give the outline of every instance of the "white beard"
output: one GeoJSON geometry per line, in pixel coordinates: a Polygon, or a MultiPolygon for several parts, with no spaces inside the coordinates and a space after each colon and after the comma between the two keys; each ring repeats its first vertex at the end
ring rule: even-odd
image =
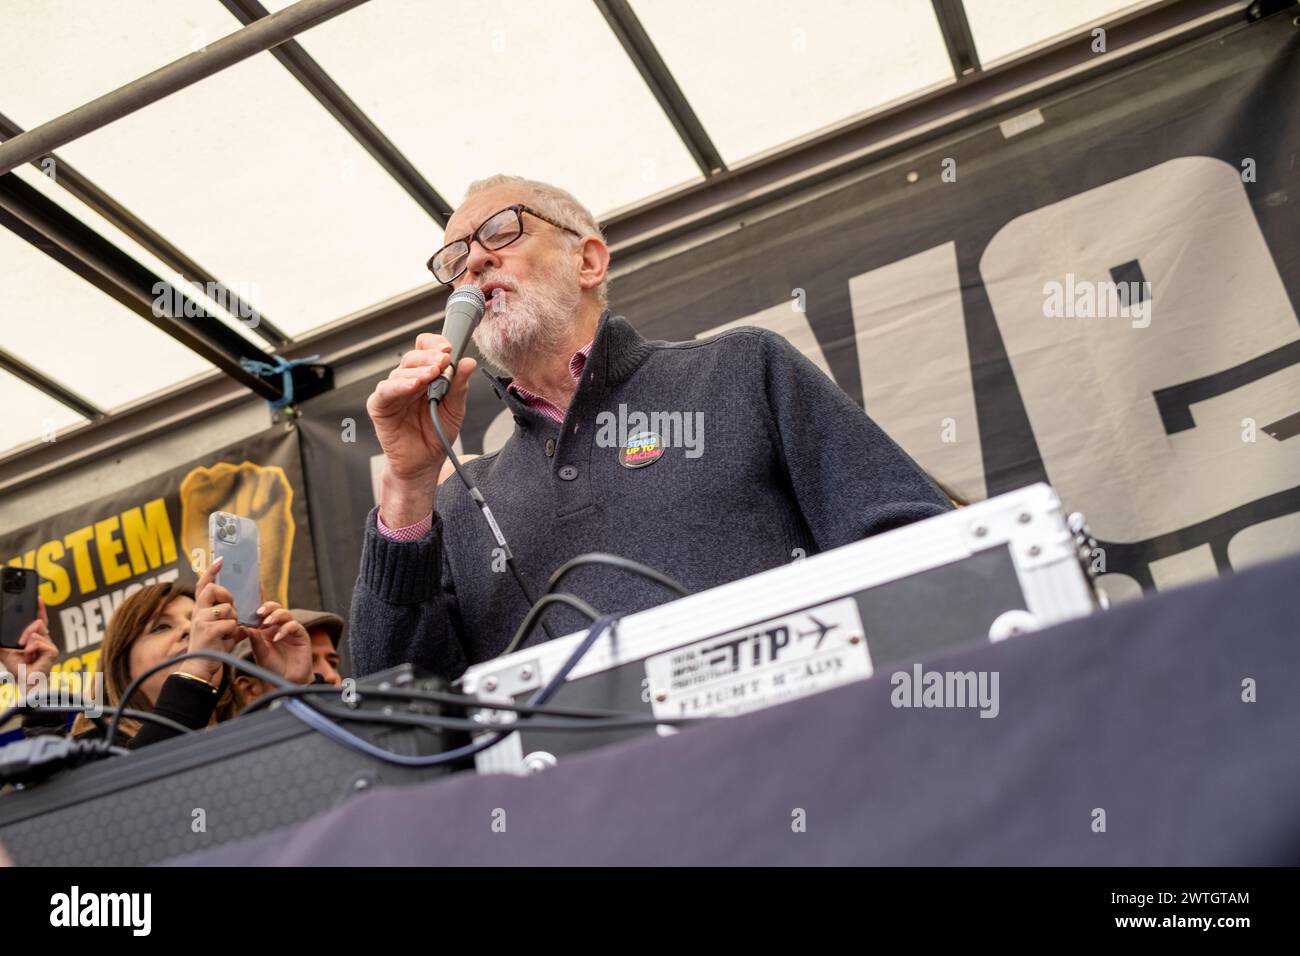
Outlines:
{"type": "Polygon", "coordinates": [[[502,282],[517,291],[503,291],[501,301],[487,309],[472,338],[486,362],[512,377],[518,377],[520,371],[560,351],[577,315],[581,301],[581,291],[561,261],[539,272],[529,283],[521,285],[511,274],[493,273],[485,282],[502,282]]]}

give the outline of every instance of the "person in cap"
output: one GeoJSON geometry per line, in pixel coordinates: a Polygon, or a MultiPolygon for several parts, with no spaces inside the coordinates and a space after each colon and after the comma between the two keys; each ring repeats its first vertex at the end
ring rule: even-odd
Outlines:
{"type": "MultiPolygon", "coordinates": [[[[337,687],[342,685],[342,677],[339,671],[340,659],[337,648],[343,632],[344,621],[340,616],[326,611],[302,609],[290,609],[289,613],[308,633],[311,645],[313,677],[312,682],[318,684],[330,684],[337,687]]],[[[242,672],[235,675],[233,686],[237,709],[241,711],[272,689],[271,685],[251,674],[242,672]]],[[[234,656],[251,662],[255,660],[250,639],[244,639],[237,644],[233,651],[234,656]]]]}
{"type": "Polygon", "coordinates": [[[338,615],[326,611],[299,609],[292,609],[290,614],[306,628],[311,639],[313,670],[326,683],[341,687],[343,678],[340,672],[340,656],[338,650],[344,626],[344,620],[338,615]]]}

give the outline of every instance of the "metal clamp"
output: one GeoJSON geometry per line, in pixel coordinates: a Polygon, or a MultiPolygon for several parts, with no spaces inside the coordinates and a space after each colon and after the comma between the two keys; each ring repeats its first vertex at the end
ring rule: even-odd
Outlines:
{"type": "MultiPolygon", "coordinates": [[[[523,694],[540,689],[543,684],[539,662],[535,659],[521,663],[516,663],[480,677],[478,681],[465,681],[461,690],[468,695],[474,695],[485,701],[496,699],[506,703],[523,694]]],[[[474,719],[486,724],[512,722],[515,718],[515,713],[486,709],[474,711],[474,719]]]]}
{"type": "MultiPolygon", "coordinates": [[[[973,517],[967,528],[967,543],[973,552],[1001,545],[1009,546],[1017,566],[1023,569],[1030,569],[1069,558],[1076,548],[1069,534],[1056,522],[1042,519],[1049,513],[1038,506],[1021,504],[1014,507],[973,517]]],[[[1050,502],[1053,511],[1059,507],[1059,503],[1053,494],[1050,502]]]]}

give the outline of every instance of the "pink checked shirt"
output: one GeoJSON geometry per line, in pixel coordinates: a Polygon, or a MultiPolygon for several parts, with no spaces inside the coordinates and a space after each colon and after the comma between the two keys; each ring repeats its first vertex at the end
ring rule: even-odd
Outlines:
{"type": "MultiPolygon", "coordinates": [[[[512,382],[507,387],[508,391],[515,395],[525,404],[541,413],[558,425],[563,423],[564,411],[547,399],[512,382]]],[[[402,528],[392,529],[385,525],[380,515],[376,516],[379,533],[390,539],[402,541],[414,541],[423,537],[432,527],[432,514],[416,523],[402,528]]],[[[570,360],[569,372],[576,382],[580,377],[595,339],[574,353],[570,360]]]]}

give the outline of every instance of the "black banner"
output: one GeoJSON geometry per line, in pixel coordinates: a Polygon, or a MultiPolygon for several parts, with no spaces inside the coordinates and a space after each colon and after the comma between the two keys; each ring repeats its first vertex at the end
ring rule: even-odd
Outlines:
{"type": "MultiPolygon", "coordinates": [[[[35,568],[41,577],[40,593],[48,608],[51,636],[61,652],[50,681],[53,686],[80,692],[80,674],[95,669],[107,620],[124,599],[147,584],[176,579],[193,585],[209,557],[208,515],[219,509],[255,519],[259,530],[261,579],[266,596],[287,606],[319,607],[320,598],[296,431],[278,426],[113,495],[84,504],[0,538],[0,557],[9,564],[35,568]]],[[[13,694],[14,683],[0,683],[0,694],[13,694]]],[[[0,709],[14,702],[0,699],[0,709]]]]}
{"type": "MultiPolygon", "coordinates": [[[[378,499],[376,482],[383,456],[364,405],[376,383],[364,380],[321,396],[306,404],[297,422],[312,525],[312,536],[319,550],[318,570],[323,607],[348,619],[353,588],[358,574],[365,518],[378,499]]],[[[345,673],[352,672],[347,640],[339,648],[345,673]]],[[[496,401],[489,390],[488,398],[496,401]]]]}
{"type": "MultiPolygon", "coordinates": [[[[951,138],[926,151],[867,169],[854,181],[616,279],[611,305],[650,339],[690,340],[739,323],[778,330],[818,364],[938,480],[972,501],[1046,479],[1069,509],[1083,511],[1100,543],[1092,561],[1113,598],[1178,584],[1300,550],[1300,249],[1298,233],[1300,32],[1287,16],[1236,29],[951,138]]],[[[373,502],[371,457],[379,453],[363,406],[372,382],[309,403],[303,425],[312,497],[317,539],[335,567],[322,573],[327,605],[344,611],[355,577],[361,518],[373,502]]],[[[499,447],[513,430],[511,416],[477,375],[460,443],[471,454],[499,447]]]]}

